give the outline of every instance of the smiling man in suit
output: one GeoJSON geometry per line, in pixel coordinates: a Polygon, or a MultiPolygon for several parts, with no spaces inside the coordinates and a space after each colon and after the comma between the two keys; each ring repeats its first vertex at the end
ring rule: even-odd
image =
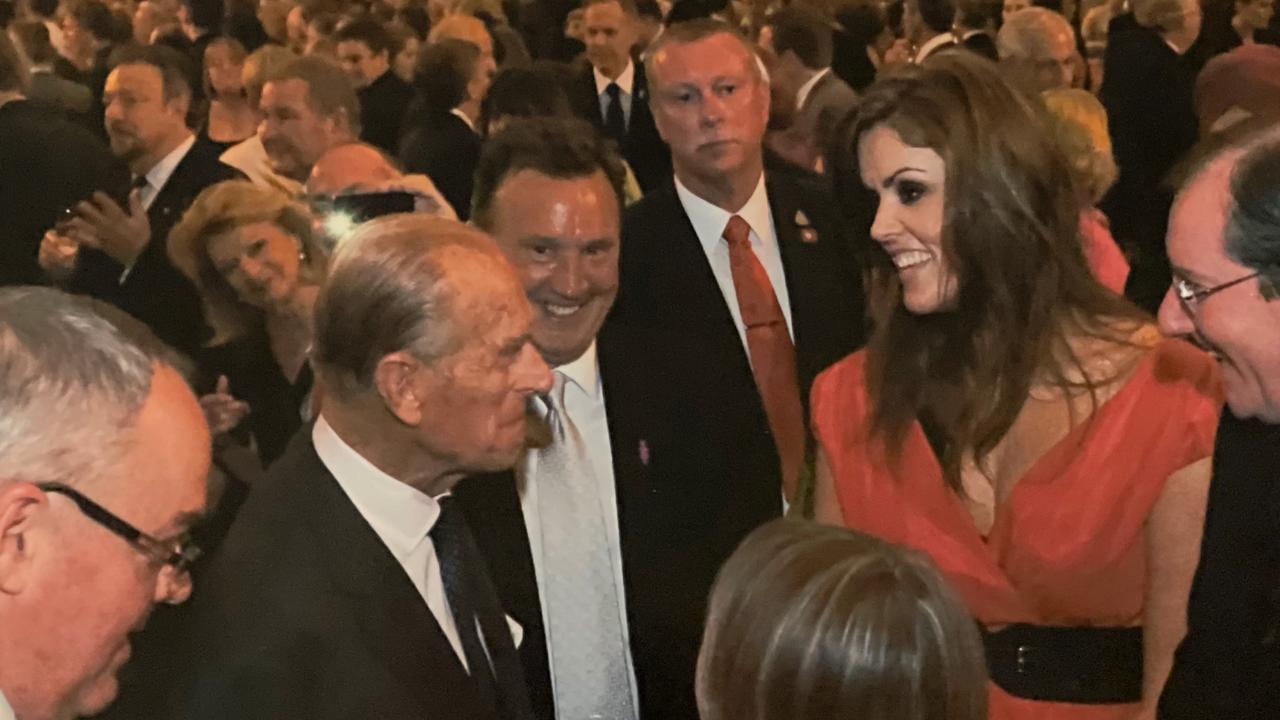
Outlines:
{"type": "Polygon", "coordinates": [[[655,128],[648,104],[645,68],[633,61],[632,50],[638,38],[639,21],[633,0],[587,0],[583,13],[583,28],[588,64],[572,86],[571,100],[578,115],[590,121],[608,137],[617,143],[643,191],[647,192],[663,182],[670,173],[670,155],[655,128]]]}
{"type": "MultiPolygon", "coordinates": [[[[860,345],[863,333],[861,285],[848,234],[835,215],[836,201],[822,183],[779,173],[765,174],[761,147],[769,112],[769,88],[750,45],[729,26],[710,19],[672,25],[657,41],[647,60],[653,85],[651,102],[659,131],[671,147],[676,177],[629,209],[624,220],[620,291],[614,315],[621,323],[678,328],[695,338],[702,356],[719,358],[719,371],[750,404],[759,435],[772,438],[776,447],[774,497],[794,498],[805,463],[808,442],[804,409],[808,389],[817,373],[860,345]]],[[[870,227],[863,219],[854,226],[870,227]]]]}
{"type": "Polygon", "coordinates": [[[518,630],[505,618],[489,574],[451,489],[464,475],[510,468],[524,443],[526,400],[551,388],[550,373],[530,341],[531,310],[514,272],[487,235],[456,222],[417,214],[380,217],[361,226],[339,246],[317,300],[313,364],[326,396],[317,422],[302,431],[245,502],[207,575],[208,599],[193,607],[194,627],[182,663],[191,670],[178,718],[248,720],[448,717],[452,720],[526,720],[533,718],[516,648],[518,630]]]}
{"type": "Polygon", "coordinates": [[[104,88],[105,125],[112,153],[131,168],[134,190],[125,198],[114,198],[102,191],[73,208],[74,217],[45,235],[40,252],[40,264],[56,279],[65,281],[69,290],[103,299],[145,322],[162,340],[189,356],[199,358],[206,336],[200,301],[194,286],[170,262],[166,249],[168,232],[204,188],[221,181],[243,176],[220,161],[218,148],[197,138],[185,123],[191,97],[188,62],[174,49],[160,45],[128,48],[116,54],[104,88]]]}
{"type": "Polygon", "coordinates": [[[614,151],[583,120],[537,119],[515,121],[489,141],[478,168],[473,220],[492,234],[519,272],[534,310],[533,339],[555,376],[553,392],[537,407],[545,428],[512,473],[469,479],[458,489],[508,609],[527,629],[522,655],[537,715],[541,720],[599,717],[615,720],[683,720],[697,716],[692,685],[706,599],[717,569],[747,532],[780,512],[771,446],[753,434],[740,401],[719,380],[715,362],[665,329],[626,327],[605,321],[618,289],[623,169],[614,151]]]}

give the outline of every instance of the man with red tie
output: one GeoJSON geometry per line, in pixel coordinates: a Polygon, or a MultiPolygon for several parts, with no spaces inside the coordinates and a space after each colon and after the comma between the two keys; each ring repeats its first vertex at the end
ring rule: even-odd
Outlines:
{"type": "Polygon", "coordinates": [[[769,85],[749,44],[729,26],[711,19],[675,24],[661,36],[647,57],[653,115],[659,132],[671,148],[675,176],[628,211],[624,220],[619,295],[614,315],[620,323],[659,325],[684,331],[696,338],[705,356],[717,358],[725,376],[736,380],[751,411],[758,414],[760,432],[771,437],[778,461],[773,480],[741,491],[759,505],[795,500],[807,458],[807,389],[817,373],[861,344],[863,333],[862,293],[850,235],[836,215],[837,203],[819,179],[764,171],[762,142],[769,114],[769,85]]]}

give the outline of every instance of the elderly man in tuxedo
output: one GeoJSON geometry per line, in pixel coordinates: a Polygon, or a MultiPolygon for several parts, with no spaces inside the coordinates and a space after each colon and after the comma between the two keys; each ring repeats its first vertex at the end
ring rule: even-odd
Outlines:
{"type": "Polygon", "coordinates": [[[0,290],[0,719],[59,720],[98,713],[113,701],[118,691],[117,674],[130,654],[130,635],[142,628],[156,603],[182,603],[193,590],[187,567],[199,555],[186,533],[206,507],[206,480],[210,464],[210,437],[200,407],[178,372],[130,342],[86,302],[49,288],[15,287],[0,290]]]}
{"type": "Polygon", "coordinates": [[[1201,555],[1188,608],[1188,633],[1179,649],[1160,703],[1159,717],[1165,720],[1257,719],[1280,717],[1280,474],[1280,253],[1280,133],[1272,131],[1233,143],[1193,171],[1175,199],[1170,216],[1167,245],[1174,280],[1159,310],[1161,330],[1191,339],[1218,358],[1228,406],[1218,432],[1201,555]]]}
{"type": "Polygon", "coordinates": [[[525,720],[533,716],[516,647],[530,619],[504,615],[488,569],[451,491],[464,475],[510,468],[524,442],[526,401],[551,387],[551,375],[529,338],[532,314],[517,277],[490,238],[473,228],[431,216],[400,214],[362,224],[338,249],[316,303],[313,364],[326,396],[317,422],[302,429],[261,485],[250,494],[207,573],[208,600],[194,606],[194,627],[183,656],[191,675],[183,685],[178,718],[310,719],[447,717],[462,720],[525,720]]]}
{"type": "MultiPolygon", "coordinates": [[[[695,342],[701,355],[717,362],[717,374],[733,385],[735,395],[748,399],[759,437],[771,437],[776,450],[772,488],[742,488],[742,492],[770,491],[779,503],[794,500],[804,474],[809,446],[805,409],[809,387],[817,373],[860,345],[863,335],[863,298],[851,237],[837,213],[837,202],[821,182],[792,174],[764,171],[762,143],[769,111],[769,88],[750,45],[728,25],[710,19],[672,25],[656,42],[648,57],[655,122],[672,150],[675,176],[629,209],[624,217],[620,290],[614,315],[622,324],[680,329],[695,342]]],[[[865,214],[851,207],[856,225],[864,232],[870,227],[865,214]]]]}
{"type": "Polygon", "coordinates": [[[666,329],[629,326],[606,320],[618,290],[623,168],[614,150],[582,120],[539,119],[515,121],[490,140],[477,171],[474,221],[492,233],[519,273],[534,311],[533,340],[555,375],[554,390],[537,408],[545,427],[512,473],[470,479],[459,489],[510,613],[540,621],[527,627],[522,656],[538,718],[676,719],[697,717],[692,683],[706,600],[718,568],[750,529],[780,513],[774,449],[750,421],[750,403],[720,379],[719,367],[687,339],[666,329]]]}

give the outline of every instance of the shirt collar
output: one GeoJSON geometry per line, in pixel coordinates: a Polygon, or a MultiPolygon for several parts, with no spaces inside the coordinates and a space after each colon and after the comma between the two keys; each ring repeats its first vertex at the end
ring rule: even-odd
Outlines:
{"type": "Polygon", "coordinates": [[[951,32],[944,32],[935,36],[921,46],[916,54],[915,61],[917,63],[921,62],[937,49],[949,44],[954,44],[955,38],[951,32]]]}
{"type": "Polygon", "coordinates": [[[764,177],[762,173],[755,190],[744,206],[733,214],[699,197],[686,187],[677,176],[675,182],[677,194],[706,252],[711,253],[721,242],[724,231],[731,216],[736,214],[745,220],[757,238],[763,238],[771,228],[771,216],[764,177]]]}
{"type": "Polygon", "coordinates": [[[159,192],[164,186],[182,160],[194,145],[196,139],[194,135],[189,135],[187,139],[152,167],[145,175],[148,184],[155,192],[159,192]]]}
{"type": "Polygon", "coordinates": [[[579,358],[553,369],[566,377],[566,381],[571,382],[594,399],[599,396],[600,388],[600,378],[597,357],[597,348],[595,340],[579,358]]]}
{"type": "Polygon", "coordinates": [[[831,73],[831,68],[827,67],[818,72],[801,86],[797,92],[796,99],[796,107],[801,109],[814,88],[827,74],[831,73]]]}
{"type": "Polygon", "coordinates": [[[439,501],[381,471],[346,443],[327,422],[322,413],[311,431],[316,453],[360,513],[395,557],[402,562],[424,541],[440,515],[439,501]]]}
{"type": "Polygon", "coordinates": [[[451,114],[462,119],[473,132],[476,132],[476,127],[474,123],[468,115],[457,107],[450,110],[451,114]]]}
{"type": "Polygon", "coordinates": [[[2,691],[0,691],[0,720],[15,720],[15,716],[2,691]]]}
{"type": "Polygon", "coordinates": [[[612,80],[603,75],[598,69],[593,66],[592,69],[597,92],[597,96],[605,94],[607,88],[610,83],[616,83],[624,94],[631,96],[633,90],[635,71],[635,64],[629,59],[626,67],[616,80],[612,80]]]}

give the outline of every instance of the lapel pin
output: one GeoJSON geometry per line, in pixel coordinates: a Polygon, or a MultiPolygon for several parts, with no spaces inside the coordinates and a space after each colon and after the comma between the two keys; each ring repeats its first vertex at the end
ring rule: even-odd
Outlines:
{"type": "Polygon", "coordinates": [[[802,209],[797,209],[794,218],[794,224],[802,228],[810,227],[812,224],[806,214],[802,209]]]}
{"type": "Polygon", "coordinates": [[[794,218],[794,222],[799,230],[799,237],[802,242],[808,244],[815,244],[818,239],[817,233],[807,215],[803,210],[798,209],[795,214],[794,218]]]}
{"type": "Polygon", "coordinates": [[[648,467],[650,460],[650,449],[646,440],[644,439],[640,439],[638,445],[638,453],[639,459],[642,465],[648,467]]]}

